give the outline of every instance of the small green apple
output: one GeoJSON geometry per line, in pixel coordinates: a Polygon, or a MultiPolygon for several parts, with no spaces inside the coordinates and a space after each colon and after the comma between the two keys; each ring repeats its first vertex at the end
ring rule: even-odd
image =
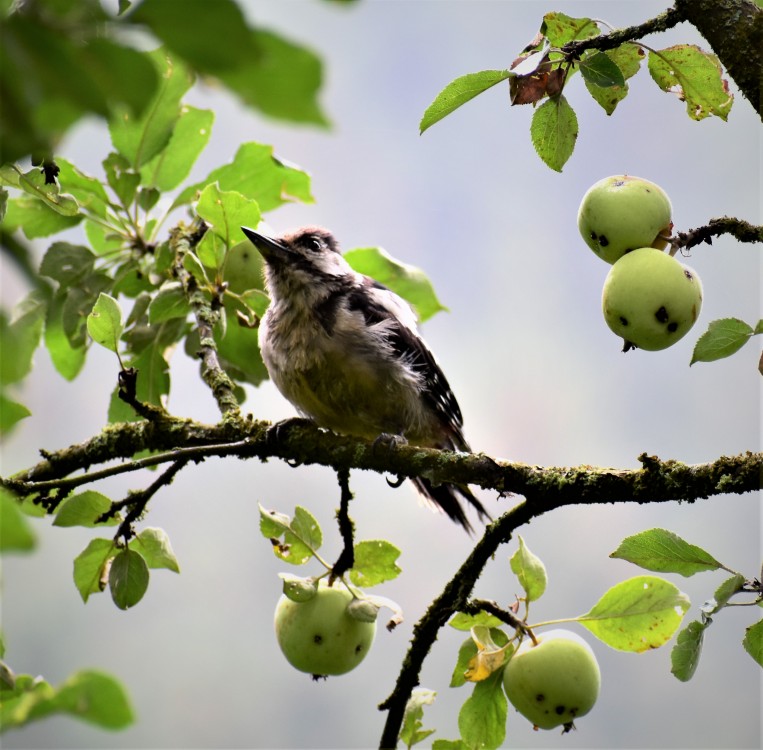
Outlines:
{"type": "Polygon", "coordinates": [[[525,640],[506,666],[503,677],[504,686],[508,697],[513,706],[537,728],[550,729],[563,725],[570,729],[574,720],[588,713],[596,702],[600,688],[600,670],[592,650],[585,640],[573,632],[563,629],[556,629],[537,635],[538,645],[534,645],[529,639],[525,640]]]}
{"type": "Polygon", "coordinates": [[[702,284],[696,272],[666,253],[651,247],[638,249],[626,254],[613,265],[605,281],[602,296],[602,308],[606,322],[612,331],[626,340],[626,351],[630,345],[650,351],[662,350],[674,344],[688,332],[698,318],[702,303],[702,284]]]}
{"type": "Polygon", "coordinates": [[[277,641],[286,658],[293,667],[314,676],[339,675],[350,671],[359,665],[369,651],[375,637],[376,623],[357,619],[349,613],[348,606],[354,599],[352,594],[341,582],[329,588],[325,581],[321,580],[316,594],[306,602],[296,602],[284,595],[280,598],[275,611],[274,622],[277,641]]]}
{"type": "Polygon", "coordinates": [[[578,214],[578,226],[583,239],[596,254],[608,263],[613,264],[628,251],[643,247],[665,248],[667,244],[666,238],[672,230],[671,204],[667,195],[658,185],[638,177],[626,175],[615,175],[601,180],[592,186],[583,197],[578,214]]]}

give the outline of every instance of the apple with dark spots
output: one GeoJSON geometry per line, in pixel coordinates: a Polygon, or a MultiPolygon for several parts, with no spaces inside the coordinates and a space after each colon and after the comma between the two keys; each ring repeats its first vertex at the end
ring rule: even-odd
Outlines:
{"type": "Polygon", "coordinates": [[[665,248],[672,229],[672,208],[668,196],[658,185],[639,177],[624,175],[615,175],[601,180],[592,186],[583,197],[578,214],[578,228],[585,242],[601,258],[612,265],[627,252],[638,248],[651,246],[660,249],[665,248]]]}
{"type": "Polygon", "coordinates": [[[505,667],[503,681],[507,696],[514,707],[538,729],[550,729],[564,725],[565,731],[572,728],[574,720],[586,714],[593,708],[599,693],[601,680],[599,667],[593,652],[584,639],[569,630],[558,629],[537,635],[537,646],[529,639],[525,640],[505,667]]]}
{"type": "Polygon", "coordinates": [[[347,607],[355,598],[346,586],[338,582],[331,588],[321,579],[315,596],[306,601],[297,602],[284,595],[280,598],[275,611],[274,621],[277,640],[282,652],[292,666],[315,677],[344,674],[358,666],[369,651],[375,637],[376,623],[358,619],[352,616],[347,607]]]}
{"type": "Polygon", "coordinates": [[[699,316],[703,297],[702,284],[696,272],[665,252],[649,247],[635,250],[623,256],[612,267],[605,281],[602,296],[602,308],[605,319],[611,330],[625,340],[625,350],[635,347],[650,351],[662,350],[676,343],[690,330],[699,316]]]}

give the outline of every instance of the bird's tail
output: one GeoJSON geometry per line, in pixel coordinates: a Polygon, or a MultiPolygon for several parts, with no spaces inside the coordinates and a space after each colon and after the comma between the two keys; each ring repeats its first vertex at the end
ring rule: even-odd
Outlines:
{"type": "Polygon", "coordinates": [[[461,502],[461,498],[465,499],[472,507],[476,509],[480,519],[487,521],[491,520],[490,516],[484,507],[467,486],[448,483],[434,486],[430,480],[415,476],[412,481],[421,495],[443,511],[450,519],[459,524],[469,533],[473,533],[473,528],[467,517],[461,502]]]}

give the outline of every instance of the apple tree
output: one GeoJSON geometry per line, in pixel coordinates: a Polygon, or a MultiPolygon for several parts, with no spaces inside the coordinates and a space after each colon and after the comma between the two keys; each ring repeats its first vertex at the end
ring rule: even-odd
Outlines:
{"type": "MultiPolygon", "coordinates": [[[[738,606],[753,614],[763,600],[760,570],[739,570],[682,534],[663,528],[633,529],[609,556],[636,566],[627,577],[591,595],[582,612],[538,616],[553,572],[527,542],[531,522],[575,506],[681,504],[690,515],[695,502],[761,491],[763,455],[751,449],[695,463],[641,452],[636,467],[599,467],[595,456],[577,466],[536,465],[481,453],[458,453],[402,444],[385,451],[375,442],[329,432],[305,420],[271,420],[259,410],[269,376],[258,351],[258,324],[268,305],[261,259],[240,228],[267,225],[275,211],[312,205],[320,177],[276,154],[273,145],[243,137],[224,164],[203,162],[216,114],[194,98],[205,85],[221,86],[240,109],[252,108],[283,128],[329,126],[319,95],[326,72],[318,52],[249,20],[250,3],[156,0],[70,3],[63,0],[4,1],[0,5],[0,235],[5,260],[25,291],[0,311],[0,425],[5,444],[23,438],[25,423],[56,421],[56,413],[34,413],[23,403],[35,356],[45,349],[58,378],[53,390],[63,399],[94,359],[110,394],[100,404],[103,429],[84,437],[72,422],[70,445],[34,446],[40,457],[4,467],[0,479],[0,552],[32,552],[43,524],[87,535],[73,562],[74,595],[86,602],[111,599],[119,616],[139,618],[149,587],[169,585],[165,572],[179,573],[182,560],[169,541],[174,529],[151,525],[158,505],[204,465],[242,463],[253,476],[266,474],[276,460],[294,468],[303,500],[263,497],[250,546],[281,567],[282,597],[267,603],[276,631],[254,635],[281,648],[283,664],[319,678],[363,671],[368,653],[386,648],[382,636],[409,627],[390,582],[416,576],[417,562],[401,564],[402,549],[359,522],[351,481],[360,469],[385,476],[392,487],[411,477],[478,487],[498,498],[493,521],[477,529],[455,570],[441,571],[431,603],[423,602],[392,685],[362,689],[363,700],[380,704],[380,747],[499,748],[513,733],[512,706],[537,729],[582,729],[607,683],[589,642],[637,655],[668,647],[671,673],[682,683],[694,678],[703,650],[714,649],[712,624],[738,606]],[[449,657],[458,737],[429,725],[429,708],[444,692],[421,687],[425,661],[445,632],[463,634],[449,657]],[[67,155],[67,137],[86,121],[109,136],[95,176],[67,155]],[[327,467],[339,483],[336,523],[321,521],[310,496],[309,465],[327,467]],[[182,386],[174,368],[184,353],[193,364],[192,399],[214,405],[214,419],[189,418],[169,405],[182,386]],[[699,607],[667,575],[692,576],[703,571],[723,575],[699,607]],[[510,589],[479,593],[478,581],[490,566],[501,567],[510,589]],[[130,487],[116,496],[107,489],[115,479],[130,487]],[[573,622],[585,635],[554,626],[573,622]]],[[[679,101],[660,101],[658,107],[684,107],[690,120],[726,120],[734,106],[761,112],[763,10],[759,1],[678,1],[665,11],[620,30],[585,15],[541,13],[528,44],[507,50],[509,65],[457,76],[417,112],[423,149],[431,126],[466,114],[474,97],[500,85],[515,111],[531,111],[530,139],[548,181],[573,161],[582,129],[613,127],[636,76],[648,78],[679,101]],[[696,29],[707,45],[648,43],[679,24],[696,29]],[[572,103],[589,94],[612,122],[579,122],[572,103]]],[[[743,217],[709,217],[697,227],[678,226],[667,190],[643,176],[589,174],[589,192],[571,197],[579,217],[574,240],[611,267],[603,285],[602,316],[629,358],[670,348],[691,331],[713,286],[682,263],[683,255],[725,236],[743,245],[763,242],[763,227],[743,217]]],[[[19,737],[38,719],[63,713],[115,731],[137,720],[125,682],[102,668],[82,668],[60,682],[32,674],[14,658],[14,640],[0,638],[0,728],[19,737]]],[[[422,323],[445,308],[425,272],[377,246],[348,249],[348,263],[408,300],[422,323]]],[[[750,349],[763,324],[730,315],[711,321],[694,341],[689,364],[713,362],[750,349]]],[[[763,621],[751,614],[735,645],[763,667],[763,621]]],[[[207,499],[226,522],[226,489],[207,499]]],[[[421,528],[414,553],[438,542],[421,528]]],[[[348,24],[356,7],[333,9],[348,24]]],[[[324,0],[326,6],[361,6],[362,2],[324,0]]]]}

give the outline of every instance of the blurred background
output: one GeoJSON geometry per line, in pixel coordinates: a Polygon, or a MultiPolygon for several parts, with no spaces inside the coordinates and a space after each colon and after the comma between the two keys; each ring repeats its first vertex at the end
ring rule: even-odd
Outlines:
{"type": "MultiPolygon", "coordinates": [[[[609,119],[576,79],[566,92],[581,125],[575,153],[559,175],[538,159],[528,136],[532,107],[509,109],[508,84],[496,86],[419,137],[418,124],[424,109],[451,79],[469,72],[506,67],[535,34],[546,11],[601,18],[616,27],[638,23],[666,9],[665,2],[364,0],[348,8],[314,0],[245,0],[242,4],[252,23],[272,28],[322,54],[325,64],[324,108],[334,124],[328,132],[266,120],[220,91],[199,84],[188,101],[217,112],[212,138],[190,178],[197,179],[231,158],[242,141],[259,140],[312,174],[316,204],[287,206],[267,215],[275,231],[313,222],[332,228],[345,248],[377,245],[428,273],[449,313],[439,314],[422,329],[461,402],[467,436],[476,451],[530,464],[635,467],[641,451],[694,464],[761,447],[759,344],[751,343],[730,359],[688,367],[694,341],[714,318],[735,316],[754,324],[761,312],[761,248],[722,238],[693,250],[689,261],[704,283],[704,307],[696,328],[669,351],[624,353],[600,315],[600,293],[608,268],[584,244],[575,227],[578,202],[591,184],[610,174],[629,173],[657,182],[671,196],[678,231],[726,214],[760,223],[761,125],[749,104],[738,95],[728,120],[691,121],[677,98],[658,91],[645,68],[630,82],[630,94],[609,119]]],[[[391,692],[414,624],[467,556],[474,541],[445,518],[420,505],[409,485],[393,491],[380,475],[352,473],[357,538],[387,538],[401,548],[402,577],[376,590],[401,604],[407,621],[391,634],[380,628],[373,651],[355,672],[317,684],[289,667],[278,650],[271,622],[284,566],[259,534],[257,503],[286,512],[305,504],[323,523],[327,559],[338,554],[339,542],[332,520],[339,493],[330,469],[211,459],[182,473],[152,501],[146,525],[163,527],[170,535],[182,572],[154,571],[146,598],[132,611],[118,611],[106,593],[83,604],[72,582],[72,560],[96,533],[35,522],[40,544],[33,555],[6,558],[2,583],[2,624],[9,662],[16,671],[42,675],[54,685],[84,666],[111,671],[128,687],[139,719],[132,729],[111,735],[68,718],[50,719],[2,738],[6,748],[361,748],[377,746],[385,716],[375,708],[391,692]]],[[[740,648],[745,628],[759,619],[759,609],[725,609],[709,630],[695,679],[683,685],[670,674],[670,646],[639,656],[616,652],[589,637],[602,668],[603,688],[598,704],[573,733],[537,732],[510,707],[506,748],[760,748],[761,669],[740,648]]],[[[548,566],[550,587],[531,615],[535,622],[587,612],[608,587],[641,571],[608,556],[625,536],[653,527],[667,527],[749,577],[759,574],[761,559],[760,497],[721,496],[697,503],[571,507],[546,515],[520,531],[528,545],[548,566]]],[[[43,349],[20,399],[34,411],[3,447],[3,475],[35,463],[40,448],[52,450],[87,438],[101,430],[117,373],[112,355],[94,346],[84,371],[72,385],[60,380],[43,349]]],[[[462,634],[445,629],[427,660],[420,682],[439,694],[423,721],[442,738],[457,738],[457,713],[470,688],[447,688],[462,634]]],[[[171,412],[210,422],[218,419],[214,401],[198,377],[198,364],[178,351],[172,361],[171,412]]],[[[73,130],[60,153],[96,176],[110,146],[105,126],[93,120],[73,130]]],[[[476,594],[508,604],[520,590],[508,566],[515,542],[501,550],[479,581],[476,594]]],[[[282,419],[295,412],[268,382],[249,392],[245,408],[258,418],[282,419]]],[[[726,576],[707,573],[690,579],[668,576],[692,599],[691,620],[726,576]]],[[[684,24],[646,42],[658,48],[678,43],[705,43],[684,24]]],[[[98,487],[113,498],[146,485],[151,477],[132,475],[98,487]]],[[[3,302],[10,306],[27,292],[8,265],[2,271],[3,302]]],[[[480,494],[493,515],[517,501],[480,494]]]]}

